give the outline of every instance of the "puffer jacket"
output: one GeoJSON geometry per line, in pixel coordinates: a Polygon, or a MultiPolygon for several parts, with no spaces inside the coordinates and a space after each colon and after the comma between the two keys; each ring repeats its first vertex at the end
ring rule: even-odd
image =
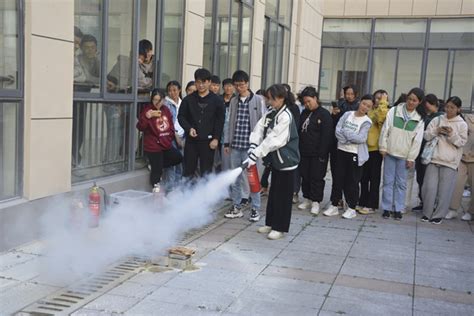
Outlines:
{"type": "Polygon", "coordinates": [[[446,113],[432,120],[424,133],[425,140],[429,141],[435,137],[438,137],[438,142],[435,148],[431,159],[431,163],[448,167],[453,169],[457,169],[463,153],[463,146],[466,144],[468,136],[468,127],[466,123],[460,115],[450,119],[447,118],[446,113]],[[443,135],[438,135],[438,128],[442,126],[447,126],[452,127],[453,131],[451,136],[443,135]]]}

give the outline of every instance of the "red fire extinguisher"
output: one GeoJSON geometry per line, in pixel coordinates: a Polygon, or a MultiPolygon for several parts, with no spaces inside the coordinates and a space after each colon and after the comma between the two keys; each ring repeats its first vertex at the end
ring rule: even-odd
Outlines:
{"type": "Polygon", "coordinates": [[[89,227],[97,227],[99,226],[100,206],[101,197],[99,191],[99,187],[97,186],[95,182],[94,183],[89,192],[89,210],[90,214],[89,219],[89,227]]]}
{"type": "Polygon", "coordinates": [[[260,181],[258,173],[257,167],[255,164],[247,168],[247,174],[250,190],[253,194],[254,193],[260,192],[261,188],[260,181]]]}

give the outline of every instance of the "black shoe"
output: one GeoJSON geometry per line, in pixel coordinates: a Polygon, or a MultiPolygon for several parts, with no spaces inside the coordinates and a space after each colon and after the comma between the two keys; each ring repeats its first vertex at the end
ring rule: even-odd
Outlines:
{"type": "Polygon", "coordinates": [[[423,216],[421,219],[422,222],[428,222],[429,220],[430,219],[426,216],[423,216]]]}
{"type": "Polygon", "coordinates": [[[421,204],[417,206],[412,209],[412,210],[417,211],[422,210],[423,209],[423,205],[421,204]]]}
{"type": "Polygon", "coordinates": [[[442,223],[442,218],[434,218],[429,221],[433,224],[434,224],[438,225],[442,223]]]}
{"type": "Polygon", "coordinates": [[[243,198],[240,203],[241,207],[245,207],[249,205],[250,201],[249,203],[249,199],[243,198]]]}
{"type": "Polygon", "coordinates": [[[400,212],[394,212],[393,217],[395,220],[401,220],[402,218],[402,213],[400,212]]]}
{"type": "Polygon", "coordinates": [[[390,211],[384,210],[382,217],[385,219],[391,218],[390,217],[390,211]]]}

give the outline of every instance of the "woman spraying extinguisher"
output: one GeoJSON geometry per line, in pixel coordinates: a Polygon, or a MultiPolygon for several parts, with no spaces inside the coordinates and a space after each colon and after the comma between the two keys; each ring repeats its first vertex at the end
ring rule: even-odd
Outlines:
{"type": "Polygon", "coordinates": [[[249,157],[246,161],[250,167],[255,164],[258,158],[263,158],[264,162],[271,165],[272,170],[271,179],[271,183],[266,210],[266,215],[265,226],[259,228],[258,233],[268,233],[268,238],[273,240],[282,238],[285,232],[288,232],[290,224],[294,181],[294,174],[299,162],[300,156],[298,146],[298,133],[295,121],[291,113],[287,107],[287,92],[284,86],[280,84],[275,84],[268,88],[265,93],[272,108],[266,115],[259,120],[250,136],[251,149],[249,152],[249,157]]]}
{"type": "Polygon", "coordinates": [[[151,104],[145,106],[140,114],[139,120],[137,124],[137,128],[144,133],[143,144],[144,142],[144,151],[149,160],[151,166],[150,181],[155,191],[159,189],[163,168],[167,168],[181,163],[182,157],[179,151],[171,145],[175,137],[175,132],[172,115],[169,109],[163,105],[165,94],[163,90],[159,89],[153,89],[151,97],[151,104]]]}

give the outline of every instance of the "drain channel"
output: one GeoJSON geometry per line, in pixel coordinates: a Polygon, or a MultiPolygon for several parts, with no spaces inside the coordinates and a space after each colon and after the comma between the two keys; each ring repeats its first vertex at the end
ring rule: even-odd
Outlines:
{"type": "Polygon", "coordinates": [[[131,257],[114,264],[107,270],[101,274],[92,276],[86,279],[82,280],[78,283],[58,291],[24,308],[16,314],[24,316],[28,315],[41,316],[49,316],[70,314],[91,301],[104,294],[113,288],[140,272],[143,267],[147,262],[146,258],[135,257],[131,257]]]}

